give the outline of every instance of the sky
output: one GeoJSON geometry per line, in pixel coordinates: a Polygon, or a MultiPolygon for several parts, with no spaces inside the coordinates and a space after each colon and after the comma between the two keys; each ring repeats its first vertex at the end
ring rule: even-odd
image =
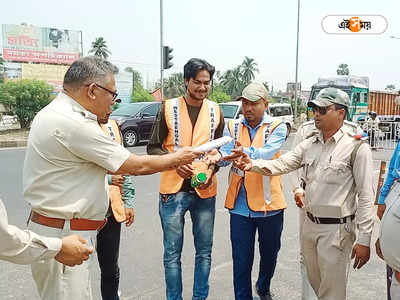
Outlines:
{"type": "MultiPolygon", "coordinates": [[[[215,66],[217,70],[223,72],[240,64],[246,56],[254,58],[258,65],[259,72],[255,80],[267,82],[276,89],[286,90],[286,83],[295,81],[296,57],[297,0],[268,1],[264,0],[163,0],[164,44],[173,48],[173,68],[165,71],[165,75],[183,71],[183,65],[192,57],[203,58],[215,66]]],[[[300,0],[300,19],[298,79],[302,84],[302,90],[309,90],[319,77],[334,76],[339,63],[348,63],[351,75],[369,76],[371,90],[382,90],[389,84],[393,84],[400,89],[400,19],[398,15],[400,8],[400,0],[338,0],[332,1],[300,0]],[[378,35],[329,35],[322,30],[321,23],[324,17],[333,14],[358,15],[383,15],[389,24],[385,33],[378,35]],[[396,35],[399,39],[389,38],[396,35]]],[[[1,24],[19,24],[23,22],[37,26],[79,30],[83,31],[83,48],[86,55],[96,37],[104,37],[112,54],[109,59],[122,67],[131,66],[141,72],[145,82],[150,82],[160,79],[160,0],[116,0],[112,1],[72,0],[65,1],[43,0],[19,0],[17,1],[2,1],[0,18],[1,24]]]]}

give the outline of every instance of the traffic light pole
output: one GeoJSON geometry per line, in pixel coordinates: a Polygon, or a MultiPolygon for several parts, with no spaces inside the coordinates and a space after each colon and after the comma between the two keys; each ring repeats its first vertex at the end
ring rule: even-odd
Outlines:
{"type": "Polygon", "coordinates": [[[160,60],[160,75],[161,80],[160,85],[161,97],[161,101],[165,100],[164,99],[163,86],[163,71],[164,73],[163,64],[163,60],[164,62],[163,55],[163,51],[164,53],[163,46],[163,0],[160,0],[160,55],[161,53],[160,60]]]}

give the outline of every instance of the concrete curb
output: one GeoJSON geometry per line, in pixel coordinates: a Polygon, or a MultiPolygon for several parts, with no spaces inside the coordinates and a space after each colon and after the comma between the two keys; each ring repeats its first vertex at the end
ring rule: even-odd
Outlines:
{"type": "Polygon", "coordinates": [[[26,147],[27,145],[27,140],[19,140],[17,141],[0,141],[0,148],[20,147],[26,147]]]}

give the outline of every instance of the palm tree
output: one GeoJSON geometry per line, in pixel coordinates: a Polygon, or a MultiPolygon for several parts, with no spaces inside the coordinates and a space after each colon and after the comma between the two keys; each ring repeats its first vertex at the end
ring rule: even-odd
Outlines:
{"type": "Polygon", "coordinates": [[[337,75],[349,75],[349,69],[347,64],[340,64],[338,67],[337,71],[337,75]]]}
{"type": "Polygon", "coordinates": [[[93,53],[96,56],[106,59],[108,58],[109,54],[111,54],[107,47],[106,42],[103,37],[97,37],[93,43],[92,41],[92,47],[89,53],[93,53]]]}
{"type": "Polygon", "coordinates": [[[246,85],[252,81],[255,77],[255,73],[258,73],[259,71],[257,67],[258,65],[253,58],[250,58],[246,56],[241,66],[242,72],[242,77],[245,84],[246,85]]]}
{"type": "Polygon", "coordinates": [[[180,73],[176,73],[172,74],[166,79],[164,81],[164,93],[167,98],[171,98],[180,96],[184,94],[185,94],[186,90],[184,83],[184,79],[183,74],[181,71],[180,73]]]}

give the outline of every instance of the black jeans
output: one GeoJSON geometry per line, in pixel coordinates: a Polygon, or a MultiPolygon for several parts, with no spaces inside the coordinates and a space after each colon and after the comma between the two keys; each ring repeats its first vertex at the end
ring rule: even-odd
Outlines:
{"type": "Polygon", "coordinates": [[[113,215],[107,218],[107,222],[103,229],[97,234],[97,250],[98,260],[101,272],[101,292],[103,300],[119,300],[118,292],[120,272],[118,264],[120,240],[121,224],[115,220],[113,215]]]}

